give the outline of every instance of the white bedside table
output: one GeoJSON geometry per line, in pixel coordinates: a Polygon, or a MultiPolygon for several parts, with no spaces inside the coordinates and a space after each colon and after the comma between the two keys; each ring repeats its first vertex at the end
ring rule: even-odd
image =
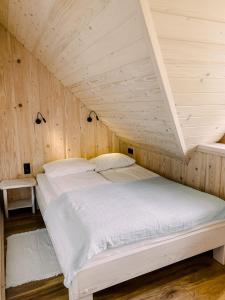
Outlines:
{"type": "Polygon", "coordinates": [[[15,209],[31,207],[32,208],[32,212],[34,215],[35,211],[35,203],[34,188],[36,184],[36,180],[33,178],[26,178],[24,179],[3,180],[0,184],[0,187],[3,191],[4,204],[5,214],[6,218],[8,218],[8,214],[9,210],[13,210],[15,209]],[[13,201],[12,202],[8,201],[8,196],[7,191],[11,189],[18,189],[20,188],[30,188],[31,190],[31,199],[28,199],[13,201]]]}

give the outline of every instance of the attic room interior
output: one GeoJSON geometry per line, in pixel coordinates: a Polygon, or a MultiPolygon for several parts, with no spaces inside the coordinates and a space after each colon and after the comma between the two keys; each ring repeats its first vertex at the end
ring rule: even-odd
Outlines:
{"type": "Polygon", "coordinates": [[[0,300],[167,300],[225,300],[225,68],[225,1],[219,0],[0,0],[0,227],[0,300]]]}

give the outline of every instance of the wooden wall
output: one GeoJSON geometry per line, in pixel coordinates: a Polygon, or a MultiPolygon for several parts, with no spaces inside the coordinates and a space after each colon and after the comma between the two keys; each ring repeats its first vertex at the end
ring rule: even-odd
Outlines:
{"type": "Polygon", "coordinates": [[[64,1],[48,0],[11,0],[4,0],[0,5],[0,22],[29,50],[88,107],[97,111],[101,118],[108,127],[118,135],[138,142],[147,144],[170,153],[174,153],[179,156],[183,156],[185,151],[177,129],[180,123],[173,121],[177,118],[175,109],[171,110],[167,100],[162,93],[160,84],[154,66],[150,40],[138,0],[68,0],[64,1]]]}
{"type": "Polygon", "coordinates": [[[149,0],[158,37],[174,97],[178,115],[187,147],[189,149],[201,143],[210,143],[215,142],[221,138],[225,131],[225,26],[225,1],[215,0],[149,0]]]}
{"type": "Polygon", "coordinates": [[[150,145],[156,149],[180,156],[199,144],[216,142],[223,136],[225,129],[225,24],[225,2],[220,0],[76,0],[59,1],[55,0],[1,0],[0,5],[0,22],[88,107],[96,110],[107,125],[121,137],[143,144],[150,145]],[[163,59],[161,64],[157,58],[154,44],[159,44],[163,59]],[[168,84],[160,79],[160,70],[165,69],[164,78],[167,77],[168,84]],[[146,6],[144,14],[140,8],[146,6]],[[146,4],[150,7],[149,14],[146,13],[148,9],[146,4]],[[148,21],[153,15],[153,23],[148,21]]]}
{"type": "Polygon", "coordinates": [[[68,157],[77,156],[90,157],[98,154],[117,150],[117,139],[115,135],[111,133],[106,126],[100,122],[87,123],[86,119],[89,112],[83,104],[66,88],[36,59],[14,38],[0,25],[0,180],[4,178],[14,178],[23,175],[23,162],[30,162],[33,168],[33,172],[36,173],[44,162],[68,157]],[[41,111],[47,120],[47,124],[37,125],[34,122],[38,111],[41,111]]]}
{"type": "Polygon", "coordinates": [[[92,30],[87,31],[86,28],[81,28],[80,35],[76,37],[67,47],[60,57],[66,57],[66,52],[70,56],[66,59],[73,61],[71,55],[79,44],[83,44],[89,46],[84,51],[77,54],[77,59],[74,64],[74,71],[72,71],[68,63],[63,71],[59,69],[57,59],[53,65],[53,71],[58,70],[57,76],[62,77],[62,81],[89,107],[97,111],[100,115],[105,124],[120,136],[141,143],[148,144],[155,148],[177,154],[179,156],[184,155],[183,150],[177,137],[177,131],[173,121],[173,116],[167,104],[167,99],[164,98],[154,64],[154,58],[151,54],[151,45],[146,27],[138,1],[134,0],[127,0],[119,1],[111,0],[102,12],[94,19],[89,21],[92,30]],[[101,26],[101,30],[96,32],[98,26],[101,26]],[[92,44],[88,42],[86,40],[91,40],[92,44]],[[114,19],[112,15],[118,16],[114,19]],[[82,38],[81,42],[78,38],[82,38]]]}
{"type": "Polygon", "coordinates": [[[134,154],[132,157],[136,158],[137,163],[163,176],[175,181],[214,195],[218,196],[225,199],[225,157],[219,154],[212,154],[196,150],[193,154],[190,160],[182,160],[161,154],[155,152],[140,145],[135,144],[131,142],[122,140],[121,139],[119,144],[121,153],[128,154],[127,148],[131,146],[134,150],[134,154]]]}

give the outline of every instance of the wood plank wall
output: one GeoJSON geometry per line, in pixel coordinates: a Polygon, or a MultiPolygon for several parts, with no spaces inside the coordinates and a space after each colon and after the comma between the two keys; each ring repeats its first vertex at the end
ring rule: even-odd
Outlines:
{"type": "Polygon", "coordinates": [[[43,163],[52,160],[76,156],[90,157],[111,151],[116,151],[118,147],[117,137],[104,125],[100,122],[87,123],[86,119],[89,112],[84,105],[76,99],[74,95],[66,88],[36,59],[13,37],[0,25],[0,142],[0,180],[4,178],[14,178],[23,176],[23,162],[30,162],[35,174],[43,163]],[[42,112],[47,121],[47,124],[37,125],[33,124],[38,110],[42,112]]]}
{"type": "Polygon", "coordinates": [[[134,154],[132,157],[136,158],[137,163],[167,178],[194,188],[220,197],[225,199],[225,157],[220,155],[205,153],[198,151],[194,152],[190,160],[182,160],[154,152],[141,146],[128,141],[120,140],[119,144],[121,153],[128,154],[128,147],[132,147],[134,150],[134,154]]]}
{"type": "Polygon", "coordinates": [[[225,2],[220,0],[156,0],[149,0],[152,10],[153,17],[161,48],[174,96],[178,115],[187,147],[190,149],[200,143],[212,143],[218,141],[223,135],[225,131],[225,41],[225,17],[224,13],[225,9],[225,2]]]}
{"type": "Polygon", "coordinates": [[[183,156],[184,148],[179,132],[176,111],[171,108],[172,104],[162,92],[162,86],[159,72],[155,72],[154,57],[151,53],[152,46],[140,6],[139,0],[78,0],[58,1],[54,0],[38,1],[20,1],[0,0],[0,22],[36,57],[66,86],[89,108],[97,111],[104,123],[119,136],[160,149],[178,156],[183,156]]]}

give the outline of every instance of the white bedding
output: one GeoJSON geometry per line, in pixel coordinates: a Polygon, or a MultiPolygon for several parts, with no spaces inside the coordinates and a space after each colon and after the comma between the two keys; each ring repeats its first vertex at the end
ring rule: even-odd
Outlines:
{"type": "Polygon", "coordinates": [[[136,164],[133,165],[128,167],[127,167],[115,169],[112,169],[105,171],[100,172],[101,175],[112,182],[129,182],[138,180],[142,180],[155,177],[158,177],[159,175],[136,164]]]}
{"type": "Polygon", "coordinates": [[[41,210],[41,212],[44,212],[45,208],[49,205],[50,202],[57,198],[57,196],[53,188],[48,180],[47,176],[44,174],[37,174],[36,181],[37,179],[38,184],[36,188],[36,193],[39,192],[41,192],[41,197],[37,197],[38,204],[41,210]]]}
{"type": "Polygon", "coordinates": [[[38,174],[37,179],[38,185],[37,190],[40,190],[41,194],[41,197],[38,197],[38,203],[42,213],[50,203],[62,194],[69,191],[73,190],[77,190],[81,189],[95,186],[101,184],[106,184],[112,182],[126,182],[145,179],[160,176],[136,164],[129,167],[114,169],[109,170],[98,173],[94,172],[85,172],[77,174],[72,174],[64,176],[52,178],[48,178],[45,174],[38,174]]]}
{"type": "Polygon", "coordinates": [[[84,172],[76,174],[72,174],[53,178],[48,178],[48,180],[56,195],[59,196],[64,193],[73,190],[78,190],[93,187],[99,185],[105,184],[109,184],[111,182],[107,180],[104,177],[97,173],[93,171],[89,171],[91,172],[84,172]]]}
{"type": "Polygon", "coordinates": [[[68,192],[61,195],[57,200],[52,202],[47,208],[44,215],[44,219],[56,252],[61,267],[65,278],[64,284],[69,287],[76,273],[95,255],[111,248],[119,247],[140,241],[146,239],[153,239],[188,230],[200,225],[221,220],[225,220],[225,202],[217,197],[201,192],[158,176],[158,177],[126,183],[112,183],[108,185],[99,185],[91,188],[68,192]]]}
{"type": "Polygon", "coordinates": [[[92,187],[101,184],[107,184],[111,182],[107,180],[99,174],[94,172],[82,172],[84,173],[66,175],[61,177],[49,178],[44,174],[38,174],[37,177],[38,186],[37,187],[37,191],[40,195],[41,192],[41,197],[38,197],[38,203],[42,213],[44,212],[46,208],[51,202],[55,200],[62,194],[69,191],[73,190],[77,190],[89,187],[92,187]]]}

